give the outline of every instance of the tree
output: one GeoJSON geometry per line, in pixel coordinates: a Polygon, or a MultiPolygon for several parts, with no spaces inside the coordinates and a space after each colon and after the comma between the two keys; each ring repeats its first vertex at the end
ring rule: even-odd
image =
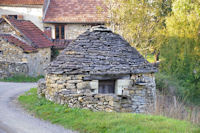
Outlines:
{"type": "Polygon", "coordinates": [[[162,43],[164,37],[163,34],[163,30],[165,27],[165,18],[171,11],[171,0],[108,0],[108,8],[110,13],[110,17],[109,19],[110,25],[113,29],[115,31],[119,33],[127,39],[131,44],[139,49],[143,54],[147,54],[149,52],[154,52],[158,54],[159,52],[159,48],[162,43]]]}
{"type": "Polygon", "coordinates": [[[168,73],[169,74],[175,76],[179,79],[183,81],[183,85],[187,88],[186,90],[182,90],[184,96],[186,96],[190,98],[191,99],[196,98],[200,98],[200,31],[200,4],[199,0],[174,0],[172,7],[172,14],[166,18],[166,30],[165,35],[167,39],[165,41],[164,45],[162,46],[161,53],[165,60],[162,65],[162,66],[161,70],[168,73]]]}

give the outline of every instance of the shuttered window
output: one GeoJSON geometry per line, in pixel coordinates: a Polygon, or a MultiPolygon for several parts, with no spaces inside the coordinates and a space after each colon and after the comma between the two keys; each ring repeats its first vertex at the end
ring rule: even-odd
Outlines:
{"type": "Polygon", "coordinates": [[[98,93],[104,94],[108,94],[115,93],[115,81],[113,80],[101,80],[103,81],[99,81],[99,86],[98,93]]]}
{"type": "Polygon", "coordinates": [[[65,25],[55,25],[55,39],[65,39],[65,25]]]}

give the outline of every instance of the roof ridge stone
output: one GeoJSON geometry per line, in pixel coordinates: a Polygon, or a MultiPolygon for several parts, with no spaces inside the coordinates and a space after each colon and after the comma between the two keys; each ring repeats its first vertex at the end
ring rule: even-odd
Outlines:
{"type": "Polygon", "coordinates": [[[111,29],[106,27],[107,26],[101,25],[97,25],[99,26],[94,26],[88,30],[91,32],[94,31],[109,32],[113,32],[112,31],[111,29]]]}

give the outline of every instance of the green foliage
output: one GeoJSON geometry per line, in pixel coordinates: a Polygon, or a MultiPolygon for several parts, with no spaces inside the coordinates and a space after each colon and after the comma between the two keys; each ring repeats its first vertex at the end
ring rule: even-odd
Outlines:
{"type": "Polygon", "coordinates": [[[151,53],[154,52],[157,56],[160,51],[162,59],[160,70],[165,73],[171,77],[175,77],[175,79],[178,79],[182,86],[179,93],[181,96],[193,102],[200,102],[200,0],[109,0],[108,8],[110,12],[110,16],[109,21],[112,28],[117,32],[123,35],[133,46],[137,47],[140,52],[147,57],[147,53],[151,53]]]}
{"type": "Polygon", "coordinates": [[[193,102],[200,102],[200,46],[199,33],[200,29],[199,27],[200,25],[200,2],[197,0],[175,0],[173,4],[172,12],[171,16],[168,16],[166,20],[166,38],[165,42],[161,48],[161,54],[163,58],[164,56],[164,61],[162,62],[161,67],[162,72],[164,72],[177,78],[182,82],[182,85],[185,89],[181,91],[183,97],[187,97],[187,99],[193,102]]]}
{"type": "Polygon", "coordinates": [[[183,87],[185,86],[182,86],[182,82],[175,77],[173,77],[169,75],[165,74],[167,73],[162,73],[158,72],[160,73],[156,73],[155,78],[156,76],[155,80],[156,78],[156,87],[163,95],[176,96],[178,97],[178,99],[183,101],[185,100],[184,98],[186,97],[183,97],[184,95],[183,91],[187,89],[183,87]]]}
{"type": "Polygon", "coordinates": [[[15,75],[15,76],[2,79],[0,79],[0,81],[5,82],[36,82],[40,79],[45,77],[41,75],[42,76],[33,77],[22,75],[15,75]]]}
{"type": "Polygon", "coordinates": [[[45,120],[48,120],[55,124],[59,124],[65,127],[65,128],[69,128],[80,132],[91,133],[134,133],[132,132],[139,133],[167,133],[171,132],[176,133],[200,132],[200,128],[197,127],[187,122],[171,119],[165,117],[159,116],[144,115],[140,114],[124,113],[114,113],[98,112],[94,112],[87,110],[74,108],[72,109],[66,106],[58,105],[46,100],[43,98],[39,99],[36,93],[37,89],[32,89],[23,95],[19,97],[20,103],[24,105],[27,109],[35,113],[39,117],[45,120]]]}
{"type": "MultiPolygon", "coordinates": [[[[146,60],[151,63],[155,62],[154,55],[152,54],[147,54],[146,56],[146,60]]],[[[145,55],[144,54],[144,56],[145,56],[145,55]]]]}
{"type": "Polygon", "coordinates": [[[52,48],[51,51],[51,59],[54,60],[59,54],[59,50],[54,48],[52,48]]]}
{"type": "Polygon", "coordinates": [[[171,11],[171,0],[152,0],[154,1],[146,0],[108,0],[109,9],[110,13],[110,17],[109,21],[112,28],[117,32],[123,35],[132,45],[136,47],[143,53],[159,51],[159,48],[161,44],[164,39],[162,38],[164,37],[162,31],[165,26],[165,16],[167,16],[171,11]]]}

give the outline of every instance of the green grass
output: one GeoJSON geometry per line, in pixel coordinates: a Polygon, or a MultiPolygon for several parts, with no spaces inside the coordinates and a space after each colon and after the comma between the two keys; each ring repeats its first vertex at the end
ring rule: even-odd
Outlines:
{"type": "Polygon", "coordinates": [[[43,76],[32,77],[21,75],[17,75],[15,76],[2,79],[0,79],[0,81],[5,82],[36,82],[40,79],[45,77],[43,76]]]}
{"type": "Polygon", "coordinates": [[[138,114],[126,113],[114,113],[98,112],[94,112],[87,110],[74,108],[74,109],[69,108],[66,106],[55,104],[43,98],[38,98],[36,93],[37,89],[34,88],[27,92],[23,95],[19,97],[19,101],[25,108],[34,113],[38,117],[51,122],[55,124],[58,124],[71,129],[76,130],[80,132],[91,133],[200,133],[200,128],[189,123],[190,122],[175,120],[160,116],[155,116],[138,114]]]}

